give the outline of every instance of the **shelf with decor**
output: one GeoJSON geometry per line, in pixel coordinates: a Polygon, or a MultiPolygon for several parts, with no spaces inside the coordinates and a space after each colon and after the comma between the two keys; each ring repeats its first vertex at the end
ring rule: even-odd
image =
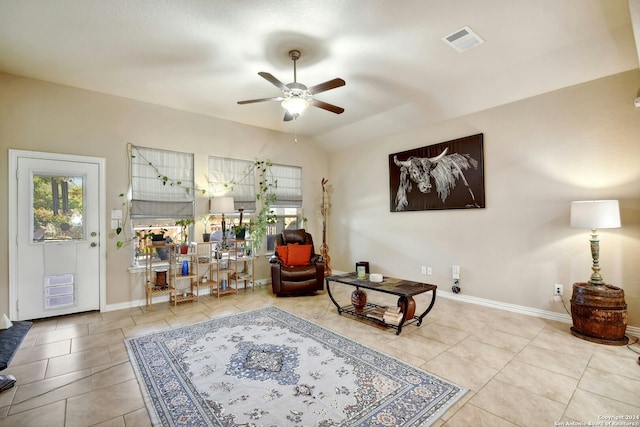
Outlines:
{"type": "Polygon", "coordinates": [[[199,280],[199,267],[197,252],[195,246],[188,246],[186,252],[178,245],[174,245],[173,249],[170,253],[170,284],[176,290],[170,297],[170,303],[174,305],[181,303],[197,301],[199,300],[200,285],[199,280]]]}
{"type": "Polygon", "coordinates": [[[210,295],[219,297],[224,295],[233,294],[237,294],[238,290],[236,286],[232,282],[231,277],[235,272],[234,266],[229,249],[221,249],[218,242],[204,242],[198,244],[198,261],[201,273],[200,276],[200,282],[209,286],[209,291],[210,295]]]}
{"type": "Polygon", "coordinates": [[[240,289],[240,284],[246,291],[250,285],[253,291],[254,289],[254,258],[252,250],[252,243],[250,240],[236,239],[230,241],[230,254],[232,265],[232,273],[229,278],[234,282],[236,289],[240,289]]]}
{"type": "MultiPolygon", "coordinates": [[[[143,254],[145,270],[145,290],[146,308],[150,310],[153,303],[153,299],[158,296],[169,295],[170,298],[175,295],[175,289],[172,285],[170,279],[170,265],[165,261],[155,262],[153,250],[157,252],[158,256],[165,251],[168,253],[173,252],[173,245],[161,244],[163,245],[154,245],[152,249],[143,254]]],[[[161,259],[165,257],[163,255],[161,259]]]]}
{"type": "Polygon", "coordinates": [[[158,253],[168,253],[168,260],[163,260],[164,255],[160,257],[162,261],[156,262],[152,251],[144,254],[145,276],[145,286],[146,308],[151,310],[154,298],[159,296],[168,295],[170,304],[175,305],[185,302],[190,302],[199,300],[198,265],[195,253],[190,251],[181,255],[179,245],[171,244],[153,245],[154,250],[158,253]]]}

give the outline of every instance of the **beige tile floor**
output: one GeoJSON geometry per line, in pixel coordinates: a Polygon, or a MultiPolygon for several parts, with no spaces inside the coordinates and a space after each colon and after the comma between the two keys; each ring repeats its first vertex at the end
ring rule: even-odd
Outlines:
{"type": "MultiPolygon", "coordinates": [[[[95,312],[68,316],[35,322],[9,367],[1,373],[13,374],[18,380],[15,387],[0,394],[0,426],[102,426],[116,427],[149,426],[150,421],[124,345],[124,339],[202,321],[219,316],[274,305],[371,346],[469,389],[468,393],[437,422],[435,426],[555,426],[557,421],[582,421],[584,425],[601,425],[602,417],[619,415],[640,416],[640,367],[637,363],[638,355],[625,347],[604,346],[577,339],[571,335],[567,324],[440,298],[422,326],[408,326],[399,337],[394,332],[338,314],[325,293],[314,296],[276,298],[266,286],[220,298],[202,296],[199,302],[172,307],[165,303],[156,303],[151,311],[139,308],[102,313],[95,312]]],[[[337,297],[346,301],[352,288],[335,289],[337,297]]],[[[379,303],[395,303],[371,292],[369,297],[379,303]]],[[[427,296],[417,298],[418,308],[425,307],[427,296]]]]}

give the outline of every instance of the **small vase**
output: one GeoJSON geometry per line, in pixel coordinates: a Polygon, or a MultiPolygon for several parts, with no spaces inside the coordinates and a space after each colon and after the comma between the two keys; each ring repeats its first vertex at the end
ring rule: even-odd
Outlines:
{"type": "Polygon", "coordinates": [[[402,312],[406,312],[406,321],[407,321],[413,318],[415,313],[416,305],[415,301],[412,297],[408,297],[407,302],[408,300],[408,304],[406,308],[404,303],[405,302],[401,299],[398,300],[398,307],[400,307],[402,312]]]}
{"type": "Polygon", "coordinates": [[[160,270],[156,270],[156,281],[155,285],[158,287],[163,287],[167,285],[167,269],[158,269],[160,270]]]}
{"type": "Polygon", "coordinates": [[[367,295],[365,291],[357,289],[352,292],[351,297],[351,301],[356,313],[362,313],[367,301],[367,295]]]}
{"type": "Polygon", "coordinates": [[[182,263],[182,268],[181,272],[183,276],[185,276],[189,275],[189,264],[188,260],[183,260],[182,263]]]}

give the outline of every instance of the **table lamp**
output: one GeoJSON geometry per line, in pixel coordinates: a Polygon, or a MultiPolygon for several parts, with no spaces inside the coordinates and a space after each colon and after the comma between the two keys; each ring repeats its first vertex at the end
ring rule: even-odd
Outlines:
{"type": "Polygon", "coordinates": [[[227,246],[227,238],[226,229],[225,214],[233,213],[235,209],[234,206],[234,201],[233,197],[226,196],[224,197],[215,197],[211,199],[210,210],[210,214],[221,214],[222,216],[221,224],[222,232],[222,238],[221,247],[226,250],[227,246]]]}
{"type": "Polygon", "coordinates": [[[619,228],[621,225],[618,200],[594,200],[590,201],[573,201],[571,205],[571,227],[578,228],[587,228],[591,229],[591,235],[590,244],[593,264],[592,267],[593,272],[589,281],[592,285],[604,285],[604,281],[600,273],[599,258],[599,248],[598,229],[607,228],[619,228]]]}
{"type": "Polygon", "coordinates": [[[595,343],[611,345],[626,345],[629,341],[625,335],[627,322],[627,307],[624,298],[624,290],[606,283],[600,273],[598,228],[617,228],[621,226],[618,200],[593,200],[591,201],[573,201],[571,205],[571,227],[592,229],[590,243],[593,264],[591,277],[588,283],[574,283],[571,304],[571,313],[573,325],[571,329],[572,335],[595,343]]]}

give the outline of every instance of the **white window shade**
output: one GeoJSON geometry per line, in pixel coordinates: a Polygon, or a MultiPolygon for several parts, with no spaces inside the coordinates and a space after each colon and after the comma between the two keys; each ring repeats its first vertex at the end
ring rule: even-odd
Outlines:
{"type": "Polygon", "coordinates": [[[131,156],[131,181],[132,189],[131,218],[161,218],[194,217],[194,163],[193,154],[133,146],[131,156]],[[164,181],[163,177],[167,177],[168,181],[164,181]]]}
{"type": "Polygon", "coordinates": [[[301,208],[303,199],[302,196],[302,171],[301,167],[274,164],[271,166],[271,170],[273,177],[277,182],[277,188],[275,189],[276,201],[271,205],[275,207],[292,207],[301,208]]]}
{"type": "Polygon", "coordinates": [[[256,194],[255,173],[252,167],[253,162],[245,160],[209,156],[209,176],[210,190],[214,197],[226,196],[230,196],[234,198],[235,209],[242,208],[246,211],[255,211],[256,203],[256,194]]]}

